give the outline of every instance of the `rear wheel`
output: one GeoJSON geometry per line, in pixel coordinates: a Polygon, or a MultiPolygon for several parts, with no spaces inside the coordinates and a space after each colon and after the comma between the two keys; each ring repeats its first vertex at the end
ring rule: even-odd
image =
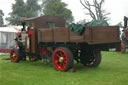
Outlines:
{"type": "Polygon", "coordinates": [[[83,56],[82,54],[81,62],[82,64],[88,67],[96,67],[100,64],[102,56],[101,57],[101,52],[98,50],[93,50],[92,53],[91,51],[89,56],[88,54],[83,56]],[[86,56],[86,57],[85,58],[85,56],[86,56]]]}
{"type": "Polygon", "coordinates": [[[14,49],[12,50],[11,51],[10,55],[11,61],[15,63],[20,61],[20,57],[19,50],[14,49]]]}
{"type": "Polygon", "coordinates": [[[56,49],[53,54],[53,64],[56,70],[61,71],[66,71],[73,67],[73,63],[75,62],[73,62],[74,58],[73,60],[73,55],[71,51],[67,48],[63,47],[60,47],[56,49]]]}

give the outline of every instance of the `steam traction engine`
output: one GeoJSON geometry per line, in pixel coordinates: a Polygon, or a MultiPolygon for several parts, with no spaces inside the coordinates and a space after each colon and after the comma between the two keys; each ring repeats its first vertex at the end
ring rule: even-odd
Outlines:
{"type": "Polygon", "coordinates": [[[89,67],[96,67],[100,64],[101,60],[101,51],[108,51],[112,49],[116,50],[114,51],[118,51],[120,50],[120,46],[119,27],[117,26],[105,26],[107,27],[101,26],[87,27],[83,27],[83,31],[82,31],[81,35],[78,35],[74,32],[70,31],[70,29],[66,27],[65,26],[65,22],[62,18],[58,17],[48,16],[43,16],[41,17],[40,17],[32,19],[27,19],[22,21],[22,22],[31,23],[32,25],[32,35],[31,40],[29,36],[25,38],[25,44],[18,42],[18,45],[19,47],[12,50],[10,55],[11,57],[11,61],[14,62],[18,62],[26,59],[26,56],[29,56],[30,61],[38,60],[42,60],[46,63],[48,63],[52,61],[53,63],[54,68],[59,71],[67,71],[71,68],[73,67],[74,61],[75,59],[77,62],[89,67]]]}
{"type": "Polygon", "coordinates": [[[128,25],[127,27],[128,23],[128,19],[125,15],[124,17],[124,25],[123,32],[121,36],[121,41],[122,39],[121,44],[121,53],[125,53],[126,49],[128,46],[128,25]]]}

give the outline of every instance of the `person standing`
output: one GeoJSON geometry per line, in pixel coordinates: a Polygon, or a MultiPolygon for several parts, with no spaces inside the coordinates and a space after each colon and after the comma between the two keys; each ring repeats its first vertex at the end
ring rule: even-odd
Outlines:
{"type": "MultiPolygon", "coordinates": [[[[32,37],[32,30],[29,26],[27,29],[27,32],[29,40],[29,47],[28,45],[29,49],[30,54],[32,54],[32,49],[31,45],[32,37]]],[[[32,55],[29,57],[31,61],[34,61],[34,57],[33,59],[32,55]]]]}

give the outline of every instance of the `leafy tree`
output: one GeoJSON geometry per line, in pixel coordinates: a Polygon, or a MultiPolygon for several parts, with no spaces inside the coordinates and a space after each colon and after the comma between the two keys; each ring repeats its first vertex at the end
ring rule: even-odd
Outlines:
{"type": "Polygon", "coordinates": [[[41,8],[40,9],[40,5],[38,5],[38,0],[27,0],[26,5],[26,13],[25,13],[27,18],[29,18],[39,16],[39,12],[41,8]]]}
{"type": "Polygon", "coordinates": [[[40,10],[40,6],[38,4],[38,0],[27,0],[26,3],[22,0],[15,0],[15,2],[16,3],[12,4],[12,11],[13,12],[9,13],[10,17],[7,17],[6,20],[9,21],[9,24],[16,25],[17,25],[17,20],[18,22],[20,18],[23,17],[27,18],[36,17],[38,16],[38,10],[40,10]]]}
{"type": "Polygon", "coordinates": [[[54,16],[58,16],[63,18],[67,21],[65,22],[69,22],[68,23],[73,21],[74,19],[72,15],[72,14],[71,10],[70,10],[65,7],[68,5],[63,2],[60,1],[62,0],[48,0],[44,1],[43,7],[44,5],[43,11],[44,15],[54,16]]]}
{"type": "Polygon", "coordinates": [[[15,4],[12,4],[12,11],[13,12],[9,13],[10,17],[7,17],[6,20],[10,22],[8,23],[13,25],[17,24],[17,22],[20,18],[21,17],[25,17],[25,4],[23,0],[15,0],[15,4]]]}
{"type": "Polygon", "coordinates": [[[3,26],[4,22],[3,23],[3,18],[4,14],[2,10],[0,10],[0,26],[3,26]]]}

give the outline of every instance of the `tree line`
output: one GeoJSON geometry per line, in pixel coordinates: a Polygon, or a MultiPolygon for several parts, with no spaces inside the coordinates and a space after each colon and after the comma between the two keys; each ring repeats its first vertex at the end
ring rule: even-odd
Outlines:
{"type": "MultiPolygon", "coordinates": [[[[73,18],[72,12],[71,10],[67,8],[67,4],[63,2],[60,0],[25,0],[27,1],[21,0],[15,0],[15,3],[12,4],[12,12],[9,13],[9,17],[6,17],[6,19],[9,23],[7,24],[13,25],[17,25],[17,20],[18,22],[21,17],[28,18],[30,18],[37,17],[45,15],[52,16],[58,16],[63,18],[68,23],[72,23],[74,20],[74,16],[73,18]]],[[[92,19],[93,20],[107,20],[107,15],[111,14],[110,13],[106,13],[105,10],[102,9],[102,6],[105,0],[100,0],[100,3],[99,1],[98,3],[99,0],[93,0],[93,4],[92,2],[91,4],[89,0],[79,0],[82,6],[89,12],[84,15],[89,15],[92,19]],[[94,10],[91,9],[94,8],[94,10]]],[[[1,9],[0,12],[0,26],[2,26],[3,22],[2,16],[3,18],[4,14],[1,9]]]]}

